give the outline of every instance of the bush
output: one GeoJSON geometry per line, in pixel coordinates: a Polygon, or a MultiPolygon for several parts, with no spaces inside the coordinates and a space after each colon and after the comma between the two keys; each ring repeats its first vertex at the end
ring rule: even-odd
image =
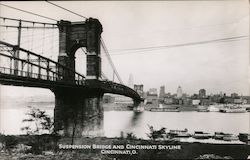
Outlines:
{"type": "Polygon", "coordinates": [[[152,127],[154,126],[150,126],[149,125],[150,133],[146,135],[151,139],[154,140],[161,138],[164,138],[166,135],[165,129],[167,128],[164,128],[164,127],[159,130],[156,130],[152,127]]]}
{"type": "Polygon", "coordinates": [[[25,132],[29,135],[35,134],[39,134],[47,132],[48,133],[52,133],[53,131],[53,127],[54,125],[53,120],[50,116],[46,114],[46,112],[39,109],[33,108],[29,106],[27,106],[31,109],[25,114],[29,117],[25,119],[23,119],[23,122],[27,122],[31,124],[34,124],[35,128],[31,128],[30,125],[24,127],[20,129],[23,131],[27,131],[25,132]]]}
{"type": "Polygon", "coordinates": [[[136,135],[132,132],[128,132],[130,133],[127,133],[127,137],[126,138],[130,140],[137,139],[136,135]]]}
{"type": "Polygon", "coordinates": [[[5,149],[9,151],[14,148],[15,148],[18,143],[18,141],[16,137],[14,136],[6,136],[5,135],[4,140],[5,149]]]}
{"type": "Polygon", "coordinates": [[[55,151],[59,148],[58,147],[57,143],[60,138],[60,136],[56,135],[42,134],[44,135],[38,135],[30,136],[30,138],[28,140],[27,145],[31,146],[31,149],[28,150],[27,153],[40,154],[44,151],[48,151],[51,150],[55,151]]]}

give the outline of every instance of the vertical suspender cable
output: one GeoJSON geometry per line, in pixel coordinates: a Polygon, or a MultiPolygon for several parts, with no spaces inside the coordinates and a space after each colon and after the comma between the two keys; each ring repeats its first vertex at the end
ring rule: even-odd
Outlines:
{"type": "Polygon", "coordinates": [[[101,44],[103,48],[105,53],[106,53],[108,59],[114,71],[114,72],[118,79],[121,84],[123,84],[123,83],[120,76],[117,71],[115,66],[111,58],[110,54],[109,54],[106,46],[103,39],[101,37],[101,44]]]}
{"type": "MultiPolygon", "coordinates": [[[[31,44],[31,51],[33,51],[33,46],[34,34],[34,28],[32,30],[32,34],[31,39],[32,37],[31,44]]],[[[34,23],[33,22],[33,27],[34,27],[34,23]]]]}
{"type": "Polygon", "coordinates": [[[42,45],[42,55],[44,51],[44,47],[45,35],[45,29],[44,27],[43,32],[42,45]]]}

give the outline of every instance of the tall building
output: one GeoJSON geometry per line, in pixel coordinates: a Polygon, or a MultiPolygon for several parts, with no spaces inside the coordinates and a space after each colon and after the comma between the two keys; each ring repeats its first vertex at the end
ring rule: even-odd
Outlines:
{"type": "Polygon", "coordinates": [[[135,83],[134,88],[134,89],[141,97],[145,96],[142,94],[144,93],[143,90],[143,85],[142,84],[140,85],[136,85],[135,83]]]}
{"type": "Polygon", "coordinates": [[[134,86],[134,79],[133,74],[131,74],[129,75],[128,86],[131,88],[135,87],[134,86]]]}
{"type": "Polygon", "coordinates": [[[152,104],[158,106],[158,98],[157,94],[151,94],[148,92],[146,96],[146,103],[148,104],[152,104]]]}
{"type": "Polygon", "coordinates": [[[149,94],[154,94],[158,95],[157,92],[157,88],[150,88],[149,90],[149,94]]]}
{"type": "Polygon", "coordinates": [[[182,93],[182,88],[179,86],[177,89],[177,98],[182,98],[183,92],[182,93]]]}
{"type": "Polygon", "coordinates": [[[232,98],[236,98],[240,96],[236,93],[232,93],[231,96],[232,98]]]}
{"type": "Polygon", "coordinates": [[[205,98],[206,96],[206,90],[204,89],[200,89],[199,92],[199,98],[205,98]]]}
{"type": "Polygon", "coordinates": [[[160,100],[164,100],[165,92],[165,86],[161,86],[160,89],[159,98],[160,100]]]}
{"type": "Polygon", "coordinates": [[[147,91],[146,100],[147,104],[159,105],[158,104],[158,98],[157,89],[155,88],[150,88],[148,92],[147,91]]]}

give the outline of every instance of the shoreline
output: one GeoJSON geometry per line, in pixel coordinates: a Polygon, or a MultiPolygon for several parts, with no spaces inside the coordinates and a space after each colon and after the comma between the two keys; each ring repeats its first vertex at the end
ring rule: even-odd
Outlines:
{"type": "MultiPolygon", "coordinates": [[[[134,138],[112,138],[102,137],[90,138],[86,137],[78,138],[74,138],[74,145],[72,145],[72,138],[67,137],[63,137],[56,141],[54,136],[48,135],[30,136],[24,135],[26,136],[13,136],[18,140],[19,144],[30,145],[31,140],[38,140],[42,149],[41,153],[37,154],[25,152],[17,152],[17,150],[10,152],[1,151],[0,156],[11,159],[28,159],[32,160],[41,159],[48,160],[57,159],[61,160],[72,159],[109,159],[119,159],[123,160],[128,159],[155,160],[162,159],[193,159],[201,157],[208,156],[215,158],[216,156],[225,159],[229,158],[234,159],[246,159],[250,153],[250,146],[243,144],[210,144],[200,143],[196,142],[194,143],[171,141],[166,141],[146,140],[134,138]],[[59,146],[61,147],[59,150],[59,146]]],[[[1,142],[3,139],[1,137],[1,142]]]]}
{"type": "MultiPolygon", "coordinates": [[[[104,103],[103,105],[104,111],[133,111],[133,104],[117,103],[104,103]]],[[[164,105],[167,107],[171,107],[171,108],[175,107],[179,107],[179,111],[182,112],[193,111],[197,111],[197,107],[196,106],[188,105],[164,105]]],[[[151,108],[155,108],[159,107],[156,105],[148,104],[144,106],[145,111],[150,111],[151,108]]]]}

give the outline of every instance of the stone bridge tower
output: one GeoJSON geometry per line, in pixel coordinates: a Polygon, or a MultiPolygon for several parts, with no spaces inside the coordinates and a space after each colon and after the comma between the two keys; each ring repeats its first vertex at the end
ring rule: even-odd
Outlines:
{"type": "MultiPolygon", "coordinates": [[[[54,112],[55,130],[65,136],[72,136],[76,137],[87,136],[102,136],[103,132],[103,110],[102,99],[103,95],[102,91],[97,89],[95,90],[82,89],[76,88],[72,89],[61,87],[52,89],[55,95],[55,107],[54,112]]],[[[93,80],[98,80],[101,75],[100,41],[102,30],[102,26],[98,20],[90,18],[83,22],[73,22],[65,21],[61,20],[58,24],[59,32],[59,51],[58,62],[74,71],[75,71],[75,53],[79,47],[86,47],[87,53],[87,58],[86,62],[82,62],[82,65],[87,65],[87,72],[86,79],[93,80]]],[[[66,72],[62,70],[62,68],[58,67],[58,71],[62,74],[62,80],[70,82],[75,83],[75,76],[74,72],[66,72]]]]}

